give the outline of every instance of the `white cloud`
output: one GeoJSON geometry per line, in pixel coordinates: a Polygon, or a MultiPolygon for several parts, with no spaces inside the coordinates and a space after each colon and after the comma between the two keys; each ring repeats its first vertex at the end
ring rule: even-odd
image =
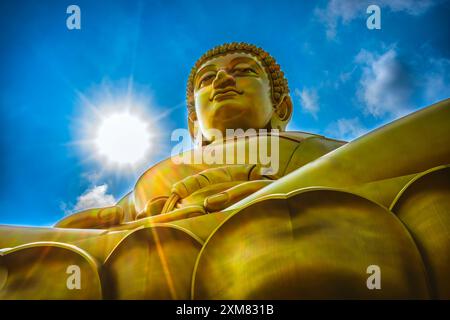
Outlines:
{"type": "Polygon", "coordinates": [[[420,15],[426,12],[430,8],[439,2],[434,0],[382,0],[380,6],[384,6],[388,7],[391,11],[396,12],[403,11],[411,15],[420,15]]]}
{"type": "Polygon", "coordinates": [[[431,104],[436,102],[450,97],[450,60],[441,58],[443,59],[430,59],[428,68],[429,72],[424,76],[424,97],[427,104],[431,104]]]}
{"type": "Polygon", "coordinates": [[[369,131],[360,122],[359,118],[355,117],[356,118],[342,118],[330,124],[326,130],[326,134],[337,139],[349,141],[354,139],[364,134],[369,131]]]}
{"type": "Polygon", "coordinates": [[[294,94],[300,98],[301,107],[303,112],[306,113],[311,114],[316,120],[317,118],[317,114],[320,110],[319,105],[319,98],[316,90],[315,89],[311,89],[303,88],[303,90],[299,90],[297,87],[294,92],[294,94]]]}
{"type": "Polygon", "coordinates": [[[363,73],[359,83],[358,97],[363,104],[365,112],[373,116],[378,117],[388,116],[393,117],[398,117],[403,115],[410,111],[411,107],[410,102],[410,97],[413,90],[413,81],[408,69],[398,58],[395,49],[390,49],[382,55],[376,55],[363,49],[359,53],[354,60],[362,66],[363,73]]]}
{"type": "Polygon", "coordinates": [[[73,209],[64,211],[75,212],[80,211],[92,208],[111,206],[115,204],[116,200],[113,195],[107,194],[108,184],[103,184],[98,186],[94,186],[90,188],[77,198],[77,201],[73,209]]]}
{"type": "Polygon", "coordinates": [[[351,78],[352,74],[355,69],[351,70],[353,71],[348,72],[344,72],[340,73],[339,78],[341,83],[345,83],[346,82],[351,78]]]}
{"type": "Polygon", "coordinates": [[[100,172],[86,172],[81,174],[83,178],[90,182],[93,185],[97,184],[98,182],[102,177],[100,172]]]}
{"type": "Polygon", "coordinates": [[[349,0],[345,1],[335,0],[330,0],[325,8],[315,8],[315,14],[319,19],[322,22],[326,25],[326,35],[328,39],[334,39],[336,36],[338,23],[342,23],[346,24],[350,21],[354,19],[360,12],[360,16],[365,13],[364,8],[365,4],[364,1],[356,0],[349,0]]]}
{"type": "MultiPolygon", "coordinates": [[[[330,0],[325,8],[315,8],[315,14],[319,20],[326,25],[326,34],[328,39],[335,39],[337,32],[337,27],[341,24],[347,24],[358,18],[366,19],[368,16],[366,12],[367,7],[372,4],[376,4],[381,8],[387,8],[393,12],[404,12],[411,15],[418,15],[422,14],[439,1],[427,0],[379,0],[375,3],[371,0],[330,0]]],[[[365,23],[361,26],[365,27],[365,23]]]]}

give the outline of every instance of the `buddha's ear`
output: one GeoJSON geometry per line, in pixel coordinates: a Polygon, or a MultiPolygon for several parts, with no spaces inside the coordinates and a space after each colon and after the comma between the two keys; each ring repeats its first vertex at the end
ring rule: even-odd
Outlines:
{"type": "Polygon", "coordinates": [[[195,145],[200,146],[207,144],[207,143],[203,136],[200,132],[200,128],[198,123],[197,116],[195,112],[191,112],[188,117],[188,126],[191,138],[195,145]]]}
{"type": "Polygon", "coordinates": [[[198,133],[198,129],[197,118],[196,112],[190,112],[188,116],[188,128],[192,139],[194,142],[198,133]]]}
{"type": "Polygon", "coordinates": [[[288,95],[284,95],[279,104],[275,106],[274,114],[273,115],[271,121],[271,127],[274,129],[279,129],[280,131],[284,131],[292,115],[293,107],[292,101],[290,96],[288,95]]]}

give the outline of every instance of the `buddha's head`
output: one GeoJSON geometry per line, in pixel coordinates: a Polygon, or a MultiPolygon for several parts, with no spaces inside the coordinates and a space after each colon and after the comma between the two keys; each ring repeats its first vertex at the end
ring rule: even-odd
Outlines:
{"type": "Polygon", "coordinates": [[[218,130],[225,136],[226,129],[273,129],[284,130],[292,114],[292,103],[287,82],[280,67],[268,53],[256,46],[244,43],[231,43],[218,46],[208,51],[197,61],[190,74],[187,86],[187,102],[189,115],[188,119],[191,136],[196,137],[196,128],[200,129],[204,140],[212,142],[215,136],[212,129],[218,130]]]}

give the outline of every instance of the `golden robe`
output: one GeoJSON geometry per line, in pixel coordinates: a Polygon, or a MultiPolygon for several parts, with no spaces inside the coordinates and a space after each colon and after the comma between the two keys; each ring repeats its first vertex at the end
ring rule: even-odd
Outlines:
{"type": "Polygon", "coordinates": [[[194,212],[190,215],[179,215],[176,211],[134,221],[137,212],[141,212],[150,199],[169,195],[172,183],[205,169],[205,165],[170,166],[164,161],[151,168],[139,179],[133,191],[118,202],[125,214],[125,220],[119,226],[102,229],[72,229],[61,222],[54,228],[0,226],[0,299],[287,299],[358,298],[363,299],[450,298],[450,98],[380,128],[347,144],[315,135],[303,133],[282,133],[280,141],[280,174],[269,178],[277,181],[222,211],[213,213],[194,212]],[[368,284],[374,265],[380,272],[381,289],[371,289],[368,284]],[[80,269],[81,288],[70,288],[71,265],[80,269]]]}

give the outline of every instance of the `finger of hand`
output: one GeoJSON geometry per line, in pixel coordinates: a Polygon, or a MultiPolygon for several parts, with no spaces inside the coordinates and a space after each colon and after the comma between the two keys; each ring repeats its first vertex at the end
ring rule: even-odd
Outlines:
{"type": "Polygon", "coordinates": [[[143,211],[137,215],[136,220],[160,214],[168,197],[158,197],[148,201],[145,207],[144,211],[143,211]]]}
{"type": "Polygon", "coordinates": [[[110,207],[90,209],[73,214],[66,217],[55,224],[55,227],[60,228],[77,228],[84,229],[101,228],[115,224],[119,224],[123,217],[123,211],[121,207],[115,206],[110,207]]]}
{"type": "Polygon", "coordinates": [[[201,175],[205,177],[209,183],[209,184],[213,184],[225,182],[232,181],[232,177],[228,171],[227,167],[219,167],[215,168],[211,168],[203,171],[199,173],[201,175]]]}
{"type": "MultiPolygon", "coordinates": [[[[242,165],[231,165],[220,167],[208,169],[201,172],[200,174],[205,176],[208,180],[210,184],[220,183],[224,182],[235,181],[246,181],[250,180],[250,175],[254,170],[256,166],[255,164],[246,164],[242,165]]],[[[256,180],[255,178],[251,180],[256,180]]]]}
{"type": "Polygon", "coordinates": [[[255,170],[260,166],[253,164],[247,164],[243,165],[238,165],[230,166],[226,167],[227,171],[228,172],[230,176],[232,181],[242,181],[257,180],[261,179],[261,175],[255,175],[255,173],[259,170],[255,170]]]}
{"type": "Polygon", "coordinates": [[[238,185],[218,194],[209,197],[205,199],[204,204],[205,208],[210,212],[219,211],[227,207],[251,194],[268,185],[274,181],[270,180],[256,180],[254,181],[249,181],[238,185]]]}
{"type": "Polygon", "coordinates": [[[174,184],[172,188],[172,193],[178,194],[182,199],[186,198],[187,196],[209,184],[209,181],[203,175],[199,174],[195,174],[195,175],[190,176],[174,184]]]}
{"type": "Polygon", "coordinates": [[[123,218],[123,210],[121,207],[117,206],[111,206],[113,207],[109,207],[101,209],[98,213],[99,221],[100,222],[99,226],[104,227],[116,225],[120,224],[123,218]]]}
{"type": "Polygon", "coordinates": [[[156,216],[152,218],[151,219],[153,223],[160,223],[174,221],[188,218],[195,217],[201,215],[206,214],[206,212],[203,206],[197,205],[191,205],[193,206],[189,206],[177,209],[174,210],[165,214],[161,214],[156,216]]]}

